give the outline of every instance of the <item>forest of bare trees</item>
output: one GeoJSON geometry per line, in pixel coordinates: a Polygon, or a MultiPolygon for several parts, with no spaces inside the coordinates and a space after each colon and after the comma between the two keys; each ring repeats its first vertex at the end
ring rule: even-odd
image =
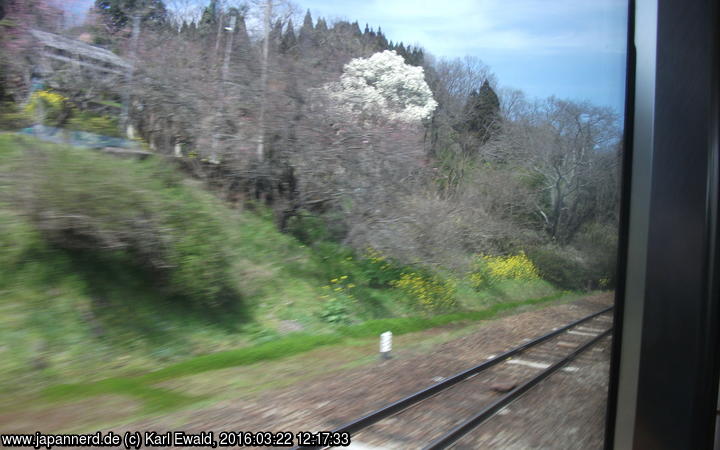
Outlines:
{"type": "MultiPolygon", "coordinates": [[[[619,118],[611,109],[557,98],[527,99],[521,91],[502,88],[493,71],[478,58],[438,59],[418,46],[395,42],[378,28],[347,21],[327,22],[286,1],[239,2],[212,0],[198,7],[196,2],[149,0],[98,0],[83,25],[63,30],[44,21],[41,14],[12,29],[11,18],[29,14],[24,1],[4,0],[5,23],[18,35],[2,37],[4,65],[3,100],[19,101],[28,94],[32,61],[16,56],[33,44],[22,36],[25,27],[48,28],[114,51],[134,66],[122,83],[109,86],[98,79],[94,82],[55,84],[68,98],[93,98],[122,104],[117,126],[146,142],[153,151],[175,157],[184,169],[206,181],[218,194],[241,209],[263,204],[273,210],[278,228],[313,244],[313,239],[333,240],[361,250],[370,246],[399,261],[444,270],[465,271],[476,254],[508,254],[525,250],[549,280],[569,288],[607,286],[613,279],[621,132],[619,118]],[[399,66],[392,56],[403,58],[399,66]],[[409,82],[416,73],[420,81],[409,82]]],[[[44,0],[33,0],[35,11],[51,8],[44,0]]]]}

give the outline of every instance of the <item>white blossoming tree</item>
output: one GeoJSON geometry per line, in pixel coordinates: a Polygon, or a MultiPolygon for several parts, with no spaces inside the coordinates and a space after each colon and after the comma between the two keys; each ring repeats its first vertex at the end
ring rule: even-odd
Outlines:
{"type": "Polygon", "coordinates": [[[432,92],[425,81],[423,68],[409,65],[394,51],[385,51],[366,58],[355,58],[344,66],[344,72],[339,82],[328,86],[332,96],[341,106],[357,113],[368,115],[379,115],[384,119],[398,120],[405,122],[416,122],[430,118],[438,103],[433,99],[432,92]]]}

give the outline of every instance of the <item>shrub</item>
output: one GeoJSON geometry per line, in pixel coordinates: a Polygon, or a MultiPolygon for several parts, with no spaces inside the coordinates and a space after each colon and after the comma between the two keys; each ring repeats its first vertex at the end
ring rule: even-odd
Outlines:
{"type": "Polygon", "coordinates": [[[301,242],[307,245],[311,245],[316,242],[329,240],[329,233],[326,225],[322,218],[304,210],[302,210],[288,220],[286,231],[292,235],[301,242]]]}
{"type": "Polygon", "coordinates": [[[372,248],[367,248],[362,258],[358,260],[358,264],[365,278],[370,286],[375,288],[392,287],[394,281],[400,279],[403,273],[407,269],[391,259],[387,257],[377,250],[372,248]]]}
{"type": "Polygon", "coordinates": [[[563,248],[550,246],[531,249],[528,253],[531,260],[538,269],[540,276],[557,287],[562,289],[579,290],[585,290],[591,287],[589,283],[591,278],[585,263],[577,251],[570,247],[563,248]]]}
{"type": "Polygon", "coordinates": [[[57,126],[61,125],[63,121],[68,117],[71,106],[67,98],[58,93],[48,90],[42,90],[33,92],[25,108],[25,112],[31,117],[42,117],[42,123],[46,125],[57,126]]]}
{"type": "Polygon", "coordinates": [[[456,306],[456,285],[452,280],[444,279],[434,275],[430,275],[417,272],[403,273],[400,278],[390,283],[395,287],[405,292],[412,300],[412,306],[424,311],[429,312],[447,311],[456,306]]]}
{"type": "Polygon", "coordinates": [[[584,228],[579,234],[574,245],[586,257],[589,282],[594,287],[598,287],[604,289],[614,288],[616,282],[615,277],[617,253],[617,244],[618,232],[615,224],[602,224],[594,223],[584,228]]]}
{"type": "Polygon", "coordinates": [[[322,280],[327,280],[337,278],[343,275],[353,275],[353,281],[357,284],[365,284],[366,280],[362,279],[362,274],[358,273],[356,264],[357,258],[352,250],[339,244],[326,241],[321,241],[312,246],[313,251],[311,255],[314,260],[315,275],[322,280]]]}
{"type": "Polygon", "coordinates": [[[222,214],[222,210],[210,194],[183,184],[182,178],[159,160],[136,161],[119,159],[87,150],[39,143],[29,139],[14,138],[17,146],[23,148],[6,169],[9,182],[8,198],[54,246],[71,251],[81,251],[111,257],[126,257],[138,264],[155,271],[171,292],[192,300],[194,304],[205,307],[217,307],[225,304],[236,295],[231,270],[232,235],[228,231],[233,225],[222,214]]]}
{"type": "Polygon", "coordinates": [[[68,129],[93,133],[105,136],[116,137],[122,137],[122,135],[119,131],[118,119],[112,117],[92,114],[87,112],[74,112],[74,116],[68,121],[67,126],[68,129]]]}
{"type": "Polygon", "coordinates": [[[617,227],[613,224],[602,224],[594,223],[583,228],[571,245],[561,247],[549,245],[535,248],[529,251],[530,258],[538,268],[542,278],[560,288],[576,290],[605,289],[612,289],[615,285],[616,252],[617,240],[617,227]]]}
{"type": "Polygon", "coordinates": [[[522,251],[515,255],[502,256],[480,255],[475,264],[475,269],[470,275],[471,284],[477,289],[479,289],[490,286],[501,280],[534,280],[539,278],[539,271],[535,264],[522,251]]]}
{"type": "Polygon", "coordinates": [[[34,119],[42,118],[42,124],[53,126],[64,126],[69,130],[83,131],[111,137],[123,137],[120,132],[117,118],[81,110],[68,99],[59,93],[48,90],[41,90],[33,93],[23,111],[12,114],[3,114],[5,121],[19,121],[28,125],[34,119]]]}
{"type": "Polygon", "coordinates": [[[327,323],[338,325],[343,325],[351,323],[349,309],[341,299],[337,298],[331,298],[324,303],[323,308],[320,313],[320,318],[327,323]]]}
{"type": "Polygon", "coordinates": [[[11,130],[18,130],[30,126],[32,123],[32,116],[24,110],[20,110],[14,102],[4,102],[0,104],[0,129],[11,130]]]}
{"type": "Polygon", "coordinates": [[[9,273],[17,268],[23,261],[28,251],[38,247],[42,247],[40,238],[35,229],[15,214],[7,209],[6,205],[0,204],[0,250],[0,267],[3,267],[3,272],[0,276],[0,286],[3,286],[9,273]]]}
{"type": "Polygon", "coordinates": [[[324,294],[320,297],[324,302],[323,308],[318,316],[324,321],[333,324],[349,324],[351,321],[351,311],[350,304],[356,301],[354,294],[354,289],[356,286],[352,281],[349,275],[342,275],[330,280],[328,285],[323,286],[324,294]]]}

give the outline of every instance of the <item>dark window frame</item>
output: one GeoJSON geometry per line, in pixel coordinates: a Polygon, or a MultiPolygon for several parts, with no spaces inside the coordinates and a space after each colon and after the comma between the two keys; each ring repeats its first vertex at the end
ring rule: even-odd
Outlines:
{"type": "Polygon", "coordinates": [[[714,444],[720,359],[718,341],[720,314],[718,298],[718,226],[717,221],[719,164],[718,77],[720,9],[714,0],[631,0],[629,5],[627,85],[625,135],[615,327],[608,399],[605,449],[712,449],[714,444]]]}

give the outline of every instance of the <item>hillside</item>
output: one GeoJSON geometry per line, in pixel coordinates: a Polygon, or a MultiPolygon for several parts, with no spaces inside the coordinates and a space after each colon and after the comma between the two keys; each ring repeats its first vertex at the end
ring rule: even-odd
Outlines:
{"type": "MultiPolygon", "coordinates": [[[[483,310],[500,302],[513,302],[557,294],[557,290],[542,280],[504,280],[485,290],[474,290],[469,279],[398,264],[374,251],[361,254],[335,243],[319,240],[309,247],[290,235],[279,232],[264,207],[249,205],[242,211],[228,207],[199,182],[181,174],[170,161],[157,156],[144,161],[122,159],[83,149],[44,143],[31,138],[3,133],[0,137],[0,238],[2,242],[0,288],[1,387],[3,392],[28,393],[49,385],[145,373],[193,357],[277,341],[282,335],[305,336],[306,342],[290,353],[322,344],[322,340],[307,340],[309,335],[335,336],[348,326],[377,318],[424,317],[450,312],[483,310]],[[412,283],[430,292],[420,294],[412,283]]],[[[434,322],[417,319],[398,323],[398,331],[431,327],[434,322]]],[[[347,332],[371,336],[392,321],[347,332]]],[[[473,316],[465,313],[446,316],[435,324],[473,316]]]]}

